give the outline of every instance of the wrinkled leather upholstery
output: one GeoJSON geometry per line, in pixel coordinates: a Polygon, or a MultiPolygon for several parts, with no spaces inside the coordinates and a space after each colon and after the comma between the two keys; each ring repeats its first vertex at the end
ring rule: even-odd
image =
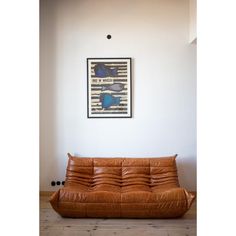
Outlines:
{"type": "Polygon", "coordinates": [[[184,189],[179,187],[175,156],[160,158],[82,158],[74,157],[69,154],[65,185],[51,196],[50,202],[55,211],[64,217],[112,217],[135,218],[165,218],[180,217],[189,209],[195,196],[184,189]]]}

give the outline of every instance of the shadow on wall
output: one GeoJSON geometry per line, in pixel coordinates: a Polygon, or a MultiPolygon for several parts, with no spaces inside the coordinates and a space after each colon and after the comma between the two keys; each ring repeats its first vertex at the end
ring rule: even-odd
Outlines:
{"type": "Polygon", "coordinates": [[[41,189],[47,189],[50,185],[51,180],[54,180],[53,171],[51,170],[56,170],[59,168],[59,164],[57,160],[57,151],[58,147],[56,142],[57,138],[57,125],[55,122],[56,118],[57,106],[57,95],[56,91],[57,81],[56,79],[57,75],[56,71],[57,55],[56,43],[57,36],[56,32],[57,26],[57,18],[56,11],[54,8],[53,1],[41,1],[40,10],[40,51],[41,49],[40,58],[40,181],[41,189]]]}
{"type": "Polygon", "coordinates": [[[177,164],[179,180],[180,186],[185,188],[191,191],[196,191],[196,157],[190,156],[186,157],[178,156],[176,160],[177,164]]]}

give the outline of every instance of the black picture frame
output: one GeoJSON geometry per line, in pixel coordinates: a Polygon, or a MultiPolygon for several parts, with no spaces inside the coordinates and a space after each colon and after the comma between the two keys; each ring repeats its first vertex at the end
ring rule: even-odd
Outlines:
{"type": "Polygon", "coordinates": [[[87,118],[132,118],[132,58],[128,57],[121,58],[120,56],[116,58],[87,58],[87,118]]]}

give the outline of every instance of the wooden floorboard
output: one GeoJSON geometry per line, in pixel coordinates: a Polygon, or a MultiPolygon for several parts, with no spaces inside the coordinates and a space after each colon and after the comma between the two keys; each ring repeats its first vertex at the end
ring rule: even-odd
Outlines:
{"type": "Polygon", "coordinates": [[[117,219],[83,218],[76,219],[64,218],[60,217],[52,208],[49,202],[49,197],[46,193],[40,196],[40,236],[196,236],[196,203],[194,202],[190,210],[186,213],[184,217],[176,219],[117,219]]]}

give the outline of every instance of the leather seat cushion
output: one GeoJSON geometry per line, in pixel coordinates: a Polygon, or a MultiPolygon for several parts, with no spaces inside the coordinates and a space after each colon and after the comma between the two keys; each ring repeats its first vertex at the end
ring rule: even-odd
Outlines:
{"type": "Polygon", "coordinates": [[[85,191],[81,191],[76,188],[65,187],[60,190],[59,204],[61,202],[66,202],[71,203],[75,202],[80,203],[120,203],[121,195],[120,191],[108,191],[108,188],[107,190],[85,191]]]}

